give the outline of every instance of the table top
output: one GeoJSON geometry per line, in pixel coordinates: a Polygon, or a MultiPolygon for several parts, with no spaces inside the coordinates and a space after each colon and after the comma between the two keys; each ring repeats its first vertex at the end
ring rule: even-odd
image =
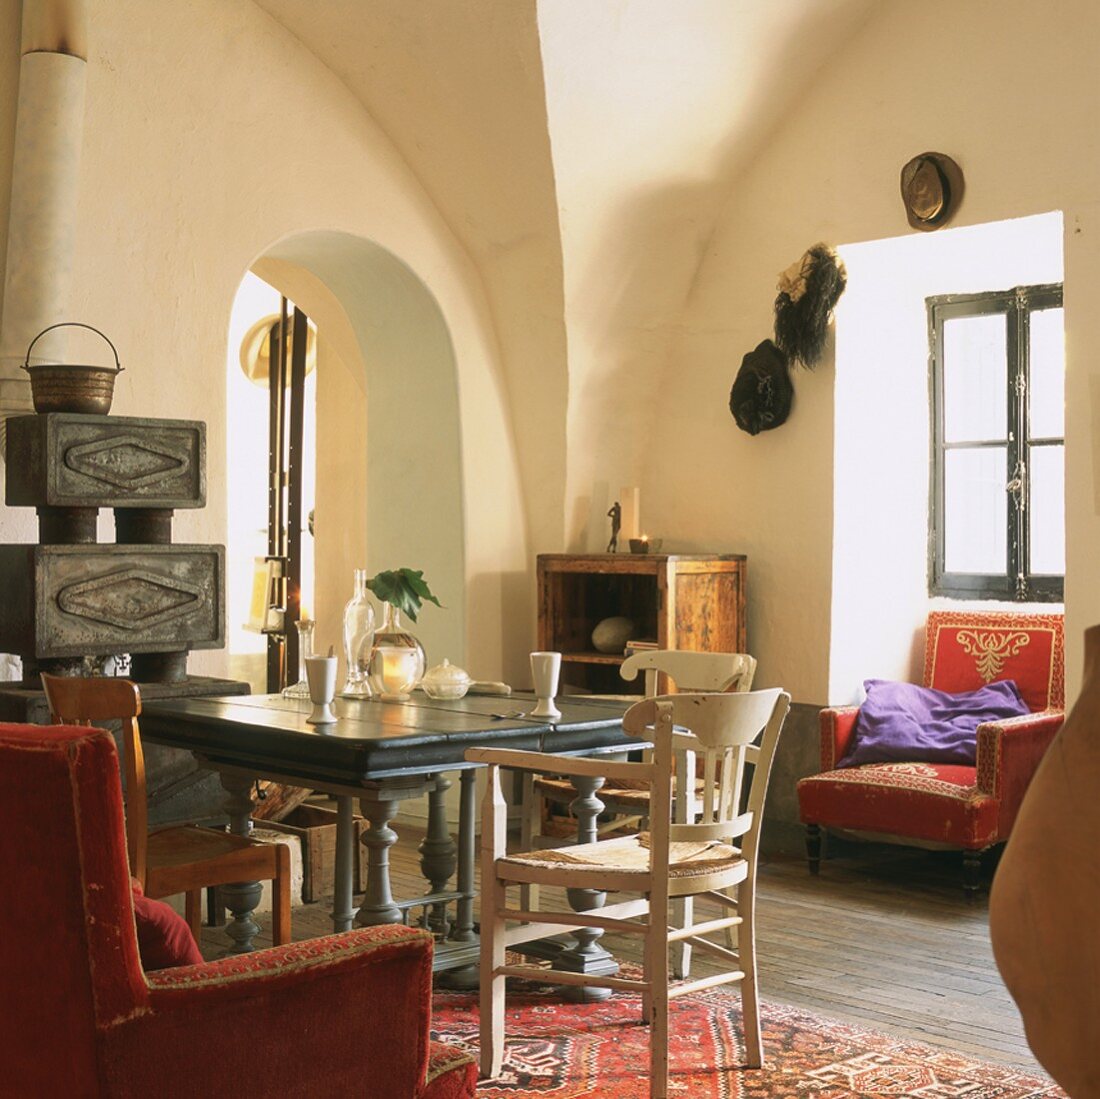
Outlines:
{"type": "Polygon", "coordinates": [[[647,744],[623,734],[620,719],[630,703],[621,700],[580,697],[557,698],[562,717],[553,722],[527,716],[536,704],[533,694],[517,693],[510,696],[467,696],[460,700],[432,700],[417,692],[405,703],[337,698],[334,707],[338,720],[335,724],[314,726],[305,721],[312,708],[308,700],[269,695],[186,698],[149,702],[140,719],[142,739],[192,751],[213,763],[255,768],[257,774],[276,772],[308,782],[354,784],[465,768],[464,751],[471,747],[502,747],[570,754],[624,752],[647,744]]]}

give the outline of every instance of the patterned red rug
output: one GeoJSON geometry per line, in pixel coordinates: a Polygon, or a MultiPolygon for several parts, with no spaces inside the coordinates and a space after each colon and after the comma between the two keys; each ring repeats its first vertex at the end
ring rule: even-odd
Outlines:
{"type": "MultiPolygon", "coordinates": [[[[824,1019],[795,1008],[772,1004],[761,1005],[766,1062],[762,1070],[744,1070],[739,999],[720,989],[673,1001],[670,1025],[670,1095],[691,1099],[845,1099],[849,1097],[884,1099],[1064,1099],[1064,1093],[1046,1079],[1010,1067],[982,1062],[859,1027],[824,1019]]],[[[578,1099],[583,1096],[617,1099],[647,1099],[648,1029],[639,1024],[639,997],[622,993],[599,1005],[563,1004],[550,989],[509,991],[505,1068],[501,1079],[480,1084],[478,1099],[578,1099]]],[[[472,994],[435,993],[433,1037],[478,1053],[477,1000],[472,994]]]]}

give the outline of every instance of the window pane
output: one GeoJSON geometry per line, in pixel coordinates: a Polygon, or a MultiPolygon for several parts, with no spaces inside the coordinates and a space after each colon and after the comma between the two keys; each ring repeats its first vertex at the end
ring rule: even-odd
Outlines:
{"type": "Polygon", "coordinates": [[[1007,572],[1007,514],[1006,483],[1007,453],[1004,447],[948,450],[945,454],[945,566],[946,572],[1003,575],[1007,572]]]}
{"type": "Polygon", "coordinates": [[[1063,311],[1060,307],[1034,312],[1030,315],[1030,432],[1032,438],[1062,438],[1064,434],[1064,334],[1063,311]]]}
{"type": "Polygon", "coordinates": [[[1029,471],[1030,572],[1034,575],[1064,575],[1065,566],[1064,495],[1064,446],[1041,446],[1031,448],[1029,471]]]}
{"type": "Polygon", "coordinates": [[[1006,325],[1005,314],[946,319],[943,327],[944,405],[945,441],[950,442],[992,440],[1005,440],[1007,428],[1006,325]]]}

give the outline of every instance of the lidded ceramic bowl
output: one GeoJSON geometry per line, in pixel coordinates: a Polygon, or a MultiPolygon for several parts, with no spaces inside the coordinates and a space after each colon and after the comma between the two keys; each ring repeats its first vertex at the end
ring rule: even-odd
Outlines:
{"type": "Polygon", "coordinates": [[[472,681],[466,671],[450,664],[445,658],[442,663],[428,670],[422,677],[421,684],[426,694],[433,699],[451,700],[463,698],[468,691],[472,681]]]}

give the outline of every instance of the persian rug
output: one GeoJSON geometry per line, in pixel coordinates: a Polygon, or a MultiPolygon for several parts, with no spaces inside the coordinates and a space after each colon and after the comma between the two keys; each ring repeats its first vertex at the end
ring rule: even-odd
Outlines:
{"type": "MultiPolygon", "coordinates": [[[[821,1018],[798,1008],[765,1003],[761,1005],[766,1064],[761,1070],[744,1069],[739,998],[720,988],[672,1002],[670,1021],[670,1096],[699,1099],[981,1099],[1065,1099],[1064,1093],[1049,1080],[1013,1067],[980,1061],[857,1026],[821,1018]]],[[[578,1099],[595,1095],[602,1099],[648,1099],[648,1028],[640,1024],[640,997],[620,992],[604,1003],[583,1005],[562,1003],[555,990],[527,985],[508,994],[504,1072],[499,1079],[479,1083],[478,1099],[578,1099]]],[[[476,995],[437,991],[434,1002],[433,1038],[478,1054],[478,1027],[476,995]]]]}

